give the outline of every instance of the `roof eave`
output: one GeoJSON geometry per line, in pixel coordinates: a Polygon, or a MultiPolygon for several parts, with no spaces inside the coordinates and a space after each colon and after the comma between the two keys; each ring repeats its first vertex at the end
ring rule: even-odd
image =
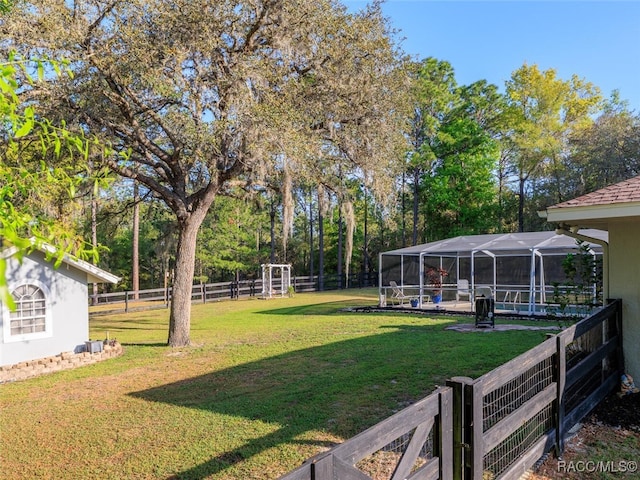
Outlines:
{"type": "Polygon", "coordinates": [[[549,223],[560,223],[590,225],[596,224],[601,225],[607,225],[609,220],[632,217],[640,217],[640,202],[632,202],[628,203],[623,203],[600,205],[553,207],[539,213],[541,217],[546,218],[549,223]]]}
{"type": "MultiPolygon", "coordinates": [[[[90,263],[80,259],[78,259],[68,254],[63,254],[63,261],[86,273],[88,283],[110,283],[115,284],[119,282],[121,278],[90,263]]],[[[57,253],[55,247],[45,244],[40,248],[53,254],[57,253]]]]}
{"type": "MultiPolygon", "coordinates": [[[[64,254],[62,261],[86,273],[88,283],[110,283],[115,284],[119,282],[121,278],[83,260],[75,258],[68,254],[64,254]]],[[[57,252],[56,248],[48,244],[43,244],[35,248],[43,253],[47,253],[55,255],[57,252]]],[[[7,259],[14,255],[18,252],[18,248],[14,246],[10,246],[1,252],[2,257],[7,259]]]]}

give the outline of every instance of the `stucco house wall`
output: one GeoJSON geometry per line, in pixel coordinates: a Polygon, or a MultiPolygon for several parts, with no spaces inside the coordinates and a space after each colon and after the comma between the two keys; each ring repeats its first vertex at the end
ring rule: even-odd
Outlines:
{"type": "MultiPolygon", "coordinates": [[[[23,285],[32,285],[40,289],[44,294],[45,326],[44,331],[24,334],[11,333],[11,313],[7,305],[0,303],[0,366],[10,365],[60,354],[62,352],[81,351],[89,337],[88,308],[88,281],[97,279],[90,274],[76,266],[79,261],[70,262],[64,261],[58,268],[54,268],[51,262],[47,261],[43,252],[36,250],[22,258],[22,263],[14,256],[6,257],[6,275],[7,285],[10,292],[23,285]]],[[[101,271],[91,266],[99,275],[101,271]]],[[[81,267],[87,262],[80,262],[81,267]]]]}
{"type": "Polygon", "coordinates": [[[640,236],[640,176],[632,178],[562,203],[551,206],[539,213],[550,222],[565,229],[595,228],[609,231],[609,241],[605,272],[605,294],[609,298],[622,299],[624,368],[636,381],[640,380],[640,244],[638,240],[640,236]]]}
{"type": "Polygon", "coordinates": [[[623,348],[625,360],[625,370],[635,379],[640,379],[640,245],[638,241],[640,237],[640,222],[633,222],[618,220],[609,223],[609,241],[611,246],[609,256],[611,274],[609,278],[610,284],[610,298],[622,298],[623,314],[623,348]]]}

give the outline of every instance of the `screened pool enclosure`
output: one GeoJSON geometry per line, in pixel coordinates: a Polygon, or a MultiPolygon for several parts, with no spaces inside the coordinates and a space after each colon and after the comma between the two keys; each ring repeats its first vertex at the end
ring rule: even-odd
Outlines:
{"type": "MultiPolygon", "coordinates": [[[[582,253],[577,240],[570,236],[551,231],[502,234],[493,234],[462,236],[386,252],[380,254],[380,272],[379,277],[380,303],[384,305],[399,298],[413,300],[413,305],[424,305],[439,300],[436,294],[441,293],[442,301],[451,301],[473,307],[473,299],[480,294],[491,295],[495,301],[496,309],[515,311],[532,314],[545,312],[558,291],[556,287],[571,284],[563,267],[563,262],[569,253],[582,253]],[[434,282],[434,271],[443,273],[434,282]]],[[[578,233],[590,240],[583,243],[586,248],[586,255],[601,259],[608,237],[607,231],[584,229],[578,233]]],[[[597,291],[594,284],[593,296],[597,291]]]]}

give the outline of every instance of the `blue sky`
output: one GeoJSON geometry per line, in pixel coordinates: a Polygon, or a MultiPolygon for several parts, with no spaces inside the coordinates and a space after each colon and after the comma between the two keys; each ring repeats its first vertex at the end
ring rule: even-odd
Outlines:
{"type": "MultiPolygon", "coordinates": [[[[399,29],[398,38],[405,38],[400,44],[405,52],[419,59],[431,56],[451,62],[459,84],[469,84],[484,78],[502,89],[513,71],[525,64],[537,64],[541,70],[554,68],[560,78],[569,79],[574,73],[600,87],[604,96],[608,98],[614,89],[619,90],[621,98],[628,101],[630,108],[640,114],[640,0],[574,0],[570,1],[540,0],[527,1],[521,0],[387,0],[382,9],[394,28],[399,29]]],[[[349,9],[356,10],[363,8],[368,2],[355,0],[342,0],[349,9]]]]}

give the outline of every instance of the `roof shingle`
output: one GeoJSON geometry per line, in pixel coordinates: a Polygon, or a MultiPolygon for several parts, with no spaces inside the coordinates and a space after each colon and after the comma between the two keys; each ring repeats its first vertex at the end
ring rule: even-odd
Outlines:
{"type": "Polygon", "coordinates": [[[627,203],[640,202],[640,175],[639,176],[614,184],[588,194],[583,195],[574,199],[551,206],[550,209],[557,208],[592,206],[607,205],[621,203],[627,203]]]}

